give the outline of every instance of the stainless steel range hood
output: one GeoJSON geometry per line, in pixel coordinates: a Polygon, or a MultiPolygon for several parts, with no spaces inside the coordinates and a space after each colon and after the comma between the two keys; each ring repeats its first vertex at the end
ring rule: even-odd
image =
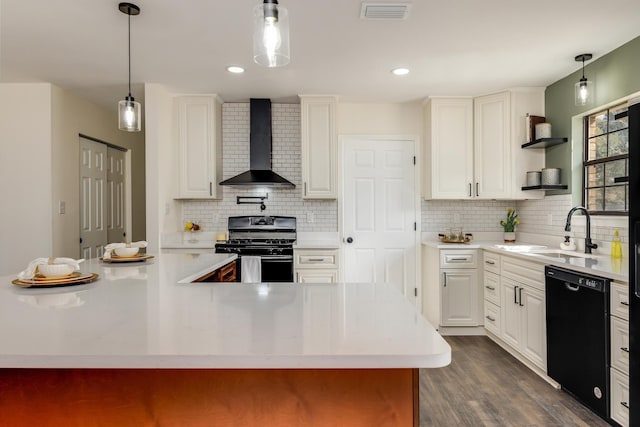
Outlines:
{"type": "Polygon", "coordinates": [[[271,118],[271,101],[268,99],[250,99],[250,141],[249,146],[250,170],[220,182],[220,185],[231,186],[262,186],[295,188],[294,184],[271,170],[272,139],[271,118]]]}

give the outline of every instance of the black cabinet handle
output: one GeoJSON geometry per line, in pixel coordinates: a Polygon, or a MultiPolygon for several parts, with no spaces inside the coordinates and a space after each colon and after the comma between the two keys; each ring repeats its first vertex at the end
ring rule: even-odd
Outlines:
{"type": "Polygon", "coordinates": [[[486,288],[493,291],[494,289],[495,291],[495,287],[489,286],[485,286],[485,288],[486,288]]]}
{"type": "Polygon", "coordinates": [[[496,321],[495,320],[495,319],[488,315],[484,317],[487,317],[485,318],[492,322],[496,321]]]}
{"type": "Polygon", "coordinates": [[[621,301],[620,304],[625,306],[629,306],[629,302],[625,301],[621,301]]]}
{"type": "Polygon", "coordinates": [[[443,275],[443,286],[445,287],[447,286],[446,279],[447,275],[446,277],[446,272],[444,272],[443,275]]]}
{"type": "Polygon", "coordinates": [[[518,303],[517,298],[517,294],[518,286],[514,286],[514,304],[517,304],[518,303]]]}
{"type": "Polygon", "coordinates": [[[626,402],[620,402],[621,405],[626,408],[629,409],[629,404],[626,402]]]}
{"type": "Polygon", "coordinates": [[[210,182],[210,187],[209,185],[210,189],[209,188],[210,191],[210,196],[212,196],[212,182],[210,182]]]}
{"type": "Polygon", "coordinates": [[[491,265],[495,265],[495,262],[490,260],[486,260],[485,263],[491,265]]]}
{"type": "Polygon", "coordinates": [[[472,183],[469,183],[469,197],[472,197],[472,183]]]}
{"type": "Polygon", "coordinates": [[[627,347],[620,347],[620,350],[624,352],[629,353],[629,348],[627,347]]]}
{"type": "Polygon", "coordinates": [[[479,195],[479,184],[480,183],[476,182],[476,197],[480,196],[479,195]]]}
{"type": "Polygon", "coordinates": [[[520,307],[525,306],[522,303],[522,294],[523,288],[520,287],[519,290],[519,303],[518,303],[520,307]]]}

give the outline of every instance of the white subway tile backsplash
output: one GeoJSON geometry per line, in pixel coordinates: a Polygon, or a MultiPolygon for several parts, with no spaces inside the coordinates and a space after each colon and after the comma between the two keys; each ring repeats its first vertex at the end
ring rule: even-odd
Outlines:
{"type": "MultiPolygon", "coordinates": [[[[273,170],[296,184],[296,189],[239,189],[235,187],[223,187],[223,198],[219,200],[191,200],[183,202],[183,221],[195,220],[207,231],[226,231],[228,217],[239,215],[281,215],[297,217],[299,232],[338,232],[338,206],[336,200],[303,200],[301,196],[301,186],[300,104],[274,104],[272,106],[273,129],[272,164],[273,170]],[[250,196],[263,195],[268,192],[265,211],[260,211],[259,205],[237,205],[236,196],[250,196]],[[306,215],[311,211],[315,215],[306,215]]],[[[423,232],[440,232],[452,227],[459,227],[468,232],[501,232],[500,220],[504,219],[508,208],[516,208],[521,222],[517,229],[519,233],[561,237],[565,235],[564,227],[567,215],[572,206],[571,195],[547,196],[540,200],[511,201],[431,200],[421,202],[421,223],[423,232]]],[[[226,103],[222,105],[223,119],[223,180],[249,169],[249,103],[226,103]]],[[[628,231],[623,220],[608,221],[592,218],[592,237],[595,241],[610,242],[615,229],[619,230],[622,242],[628,242],[628,231]]],[[[585,228],[577,214],[570,234],[583,239],[585,228]]]]}
{"type": "MultiPolygon", "coordinates": [[[[279,104],[273,103],[272,108],[273,143],[272,148],[272,170],[296,184],[296,189],[279,189],[275,188],[257,189],[240,189],[233,187],[223,187],[223,198],[219,200],[191,200],[183,202],[183,221],[197,220],[204,230],[221,231],[226,230],[228,217],[242,215],[280,215],[297,217],[298,230],[312,232],[337,231],[337,204],[336,200],[318,201],[301,200],[300,126],[300,104],[279,104]],[[237,205],[236,196],[250,196],[263,195],[268,192],[268,200],[264,201],[268,209],[260,211],[259,205],[237,205]],[[307,212],[315,212],[313,223],[307,221],[307,212]]],[[[222,105],[223,121],[222,125],[223,135],[223,180],[232,177],[249,169],[249,114],[250,108],[248,103],[226,103],[222,105]]]]}

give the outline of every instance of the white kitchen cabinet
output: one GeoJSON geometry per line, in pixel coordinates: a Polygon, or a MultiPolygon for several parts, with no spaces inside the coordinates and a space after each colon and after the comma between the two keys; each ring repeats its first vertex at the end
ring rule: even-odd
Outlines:
{"type": "Polygon", "coordinates": [[[511,198],[511,184],[510,175],[512,174],[511,163],[512,149],[510,127],[510,116],[511,100],[509,91],[500,93],[474,98],[474,173],[475,179],[473,191],[476,198],[503,199],[511,198]]]}
{"type": "Polygon", "coordinates": [[[333,96],[301,96],[301,151],[303,191],[302,199],[337,199],[337,147],[336,118],[337,98],[333,96]]]}
{"type": "Polygon", "coordinates": [[[624,427],[629,426],[629,408],[630,402],[629,381],[629,377],[619,372],[615,369],[610,369],[611,392],[610,405],[610,410],[611,418],[624,427]]]}
{"type": "Polygon", "coordinates": [[[610,339],[611,345],[610,349],[611,367],[617,369],[621,372],[627,375],[629,374],[629,325],[628,321],[612,316],[610,318],[610,339]]]}
{"type": "Polygon", "coordinates": [[[296,282],[303,283],[334,283],[338,282],[339,274],[339,250],[335,249],[325,250],[327,249],[294,249],[294,267],[296,282]]]}
{"type": "Polygon", "coordinates": [[[441,321],[441,326],[477,326],[479,323],[477,308],[478,294],[478,276],[477,269],[460,269],[456,270],[446,269],[441,271],[442,300],[441,321]]]}
{"type": "Polygon", "coordinates": [[[611,418],[624,427],[629,426],[629,359],[630,355],[629,350],[629,283],[612,282],[610,288],[610,387],[611,391],[610,408],[611,418]]]}
{"type": "Polygon", "coordinates": [[[477,264],[478,250],[440,250],[440,267],[441,311],[440,326],[477,326],[482,324],[481,319],[482,309],[480,304],[481,300],[480,296],[477,264]]]}
{"type": "Polygon", "coordinates": [[[473,98],[430,98],[425,105],[424,109],[425,115],[425,143],[423,153],[424,157],[423,190],[425,199],[462,199],[472,197],[473,167],[473,98]]]}
{"type": "Polygon", "coordinates": [[[539,367],[546,370],[546,338],[545,297],[542,291],[503,276],[501,280],[502,316],[501,322],[502,326],[502,333],[501,338],[539,367]]]}
{"type": "Polygon", "coordinates": [[[442,334],[473,334],[482,333],[484,307],[483,307],[481,275],[478,269],[478,262],[479,251],[475,249],[440,249],[430,246],[426,246],[423,251],[422,286],[422,314],[442,334]]]}
{"type": "Polygon", "coordinates": [[[177,199],[216,199],[222,197],[222,191],[218,185],[222,177],[222,122],[221,103],[218,97],[214,95],[194,95],[175,97],[176,124],[178,145],[178,190],[177,199]]]}
{"type": "Polygon", "coordinates": [[[519,88],[474,98],[430,98],[425,104],[425,131],[423,195],[427,199],[527,199],[544,197],[544,191],[521,191],[522,186],[526,186],[526,171],[541,170],[544,166],[544,150],[524,150],[520,147],[525,142],[526,114],[544,115],[544,88],[519,88]]]}

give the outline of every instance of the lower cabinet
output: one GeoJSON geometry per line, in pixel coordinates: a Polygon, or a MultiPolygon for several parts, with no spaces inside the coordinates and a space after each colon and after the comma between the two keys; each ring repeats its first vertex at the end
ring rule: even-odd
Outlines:
{"type": "Polygon", "coordinates": [[[478,292],[478,274],[477,269],[462,269],[458,270],[444,269],[441,273],[442,297],[441,302],[442,306],[441,313],[441,325],[446,326],[476,326],[480,323],[477,310],[478,292]]]}
{"type": "Polygon", "coordinates": [[[545,372],[546,372],[546,315],[544,285],[544,265],[504,255],[500,255],[484,251],[484,326],[493,339],[504,343],[545,372]]]}
{"type": "Polygon", "coordinates": [[[501,288],[503,305],[502,310],[502,339],[521,353],[539,367],[546,370],[546,332],[545,297],[544,292],[503,277],[501,281],[501,288]]]}
{"type": "Polygon", "coordinates": [[[611,391],[610,406],[610,415],[612,419],[624,427],[629,426],[629,356],[629,287],[628,283],[612,282],[610,292],[610,359],[611,363],[610,376],[610,387],[611,391]]]}
{"type": "Polygon", "coordinates": [[[236,280],[237,267],[236,266],[236,261],[233,261],[228,264],[210,273],[195,280],[195,282],[235,282],[236,280]]]}
{"type": "Polygon", "coordinates": [[[312,249],[294,249],[294,261],[295,281],[301,283],[334,283],[339,281],[339,250],[335,249],[326,250],[312,249]]]}
{"type": "Polygon", "coordinates": [[[629,407],[630,403],[629,392],[629,377],[621,373],[615,369],[611,368],[610,373],[611,398],[610,403],[610,414],[611,418],[622,426],[629,426],[629,407]]]}

